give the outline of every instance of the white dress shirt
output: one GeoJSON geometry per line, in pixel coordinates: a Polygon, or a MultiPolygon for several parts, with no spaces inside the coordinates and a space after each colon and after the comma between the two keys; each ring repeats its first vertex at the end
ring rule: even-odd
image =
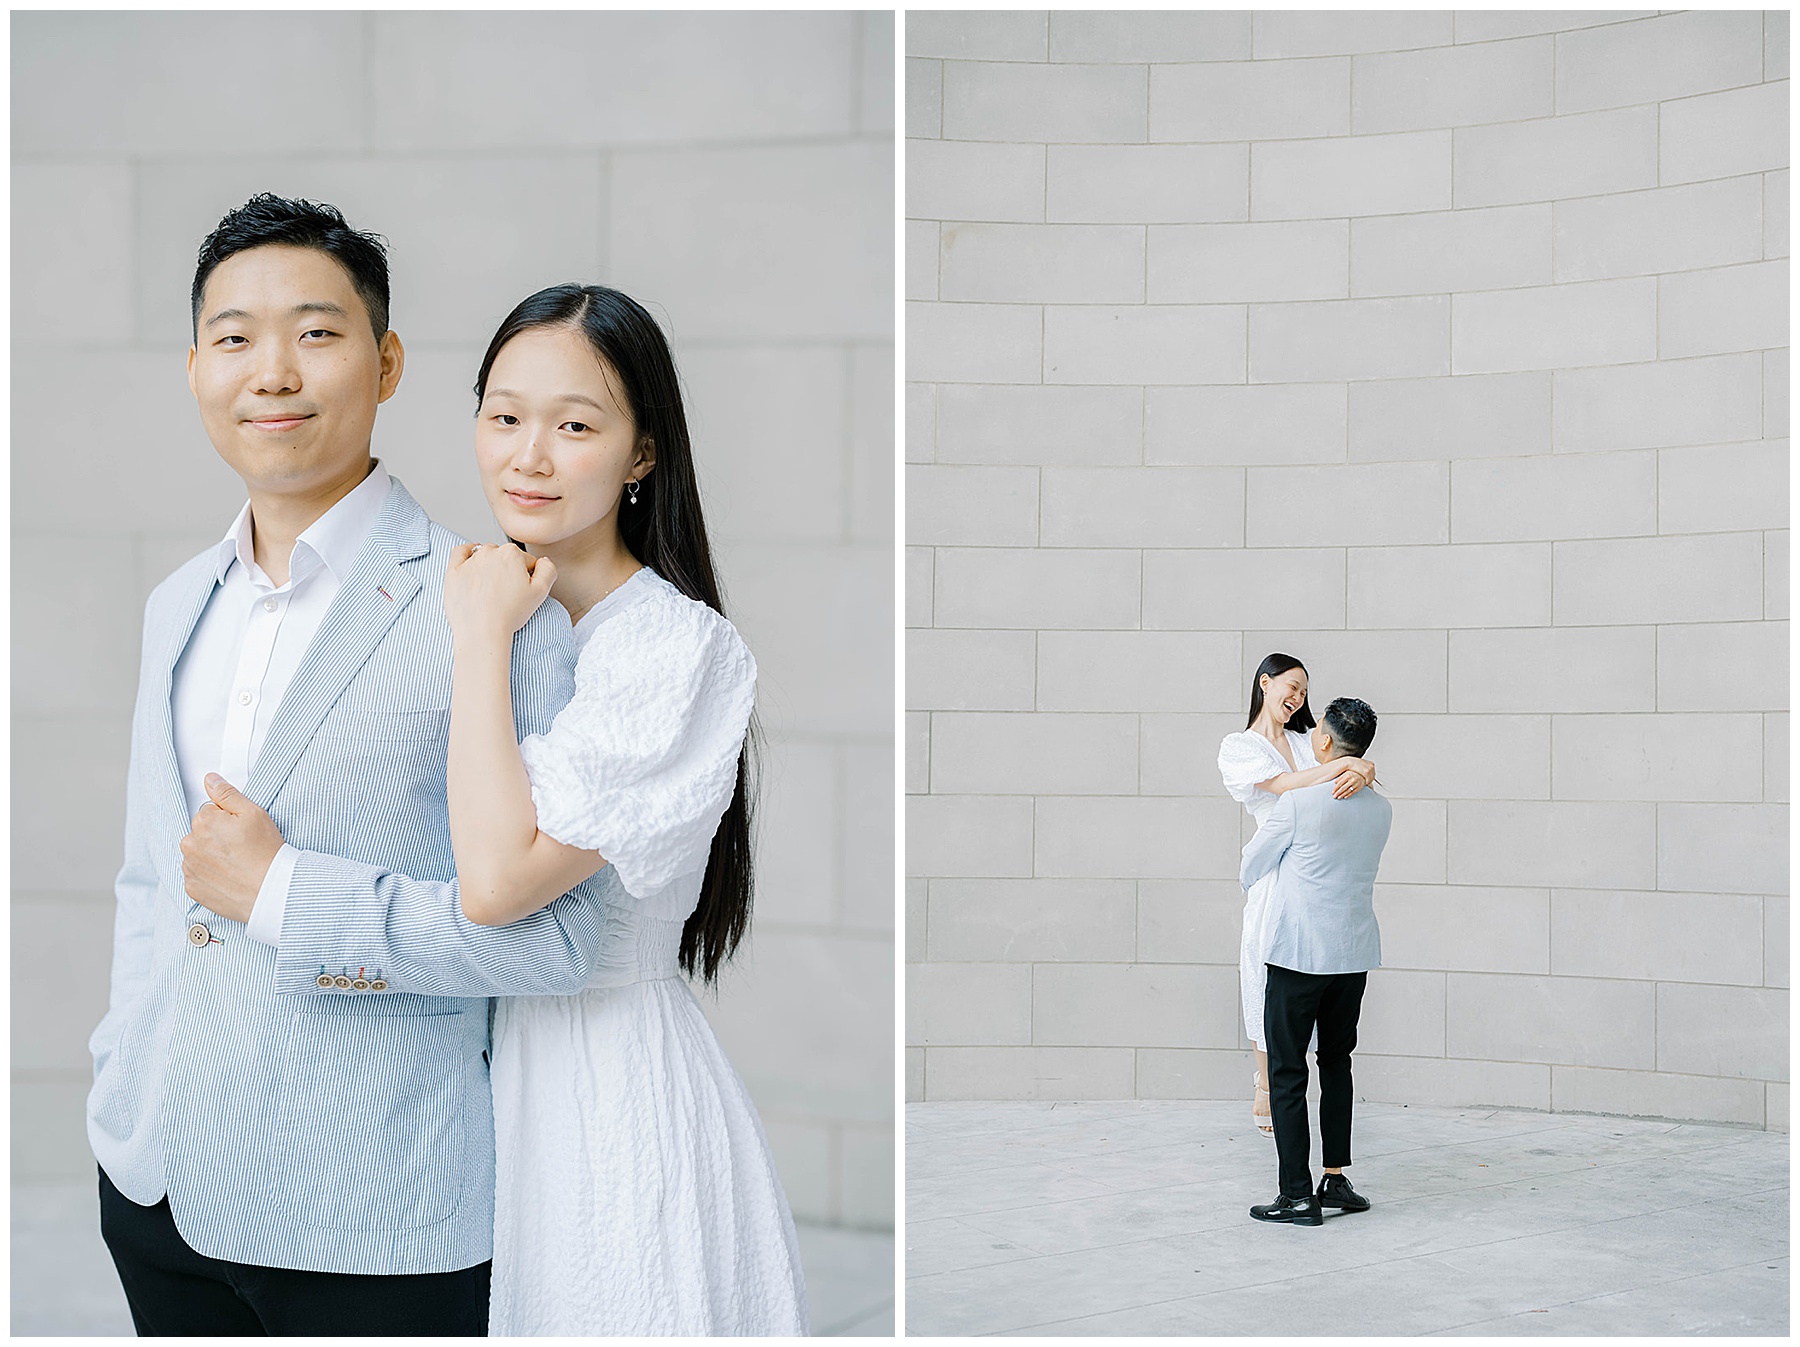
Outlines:
{"type": "MultiPolygon", "coordinates": [[[[190,818],[208,801],[203,777],[215,771],[241,791],[297,669],[387,499],[391,479],[378,461],[367,477],[297,537],[291,553],[288,582],[277,587],[254,560],[251,508],[247,502],[216,550],[218,582],[173,673],[172,708],[175,749],[190,818]]],[[[246,932],[263,943],[277,945],[296,852],[285,844],[267,873],[246,932]]]]}

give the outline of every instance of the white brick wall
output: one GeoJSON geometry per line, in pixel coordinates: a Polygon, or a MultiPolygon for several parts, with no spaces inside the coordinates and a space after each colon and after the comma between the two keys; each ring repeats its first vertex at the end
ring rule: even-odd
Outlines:
{"type": "Polygon", "coordinates": [[[470,383],[488,337],[509,307],[532,290],[573,277],[613,283],[647,301],[671,332],[686,386],[708,516],[733,610],[762,667],[761,713],[769,738],[754,939],[708,1011],[762,1110],[797,1215],[877,1227],[892,1222],[893,25],[888,14],[141,13],[23,15],[13,29],[15,240],[22,262],[14,292],[16,465],[56,465],[57,485],[82,501],[73,525],[26,489],[15,507],[15,747],[38,781],[15,797],[13,927],[21,950],[57,947],[57,959],[21,958],[13,971],[23,1015],[14,1054],[14,1174],[28,1179],[93,1177],[80,1117],[90,1066],[84,1039],[104,1009],[128,728],[144,595],[168,571],[220,534],[242,501],[241,486],[208,446],[183,379],[193,256],[222,213],[259,189],[329,200],[392,243],[393,321],[409,348],[405,380],[378,420],[376,449],[436,518],[473,537],[494,536],[470,460],[470,383]],[[606,70],[604,80],[543,78],[545,50],[606,70]]]}
{"type": "Polygon", "coordinates": [[[1248,821],[1221,792],[1213,760],[1219,735],[1242,726],[1250,673],[1270,649],[1308,660],[1315,702],[1360,694],[1385,716],[1374,750],[1397,813],[1378,893],[1388,961],[1369,989],[1358,1085],[1370,1098],[1703,1117],[1786,1129],[1787,24],[1785,12],[1115,12],[912,13],[908,18],[909,328],[909,750],[912,998],[933,1036],[909,1039],[909,1098],[1240,1097],[1246,1049],[1231,1011],[1241,898],[1232,873],[1248,821]]]}

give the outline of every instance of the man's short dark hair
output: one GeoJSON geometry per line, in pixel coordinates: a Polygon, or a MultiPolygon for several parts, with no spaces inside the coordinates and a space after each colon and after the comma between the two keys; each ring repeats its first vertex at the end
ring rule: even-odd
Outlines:
{"type": "Polygon", "coordinates": [[[327,253],[344,267],[366,308],[377,342],[387,332],[389,319],[389,280],[385,241],[378,235],[352,229],[335,206],[262,193],[225,215],[201,245],[191,293],[192,322],[196,342],[204,287],[212,272],[229,257],[257,246],[280,245],[310,248],[327,253]]]}
{"type": "Polygon", "coordinates": [[[1377,723],[1376,713],[1363,701],[1348,697],[1335,699],[1327,708],[1322,718],[1323,727],[1342,754],[1359,757],[1365,754],[1375,735],[1377,723]]]}

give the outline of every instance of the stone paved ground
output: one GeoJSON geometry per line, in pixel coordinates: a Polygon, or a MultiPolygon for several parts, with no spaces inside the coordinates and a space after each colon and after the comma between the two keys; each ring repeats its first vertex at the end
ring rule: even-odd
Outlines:
{"type": "Polygon", "coordinates": [[[1522,1111],[1357,1104],[1353,1182],[1375,1205],[1367,1214],[1329,1214],[1323,1228],[1269,1227],[1249,1220],[1247,1207],[1276,1197],[1274,1145],[1250,1127],[1246,1102],[911,1104],[907,1111],[906,1327],[910,1334],[1787,1335],[1789,1320],[1788,1137],[1723,1126],[1522,1111]]]}

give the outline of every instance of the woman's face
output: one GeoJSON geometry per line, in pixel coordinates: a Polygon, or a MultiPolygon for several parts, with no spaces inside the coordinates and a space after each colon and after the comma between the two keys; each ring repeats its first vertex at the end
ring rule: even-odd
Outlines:
{"type": "Polygon", "coordinates": [[[1263,691],[1265,707],[1277,726],[1283,726],[1306,700],[1308,684],[1305,670],[1297,667],[1276,675],[1263,675],[1259,681],[1263,691]]]}
{"type": "Polygon", "coordinates": [[[642,478],[654,460],[653,451],[638,444],[639,436],[616,375],[599,361],[579,329],[560,327],[527,329],[509,341],[494,359],[478,414],[475,441],[478,468],[490,507],[507,536],[537,548],[579,539],[599,531],[615,535],[625,482],[642,478]]]}

